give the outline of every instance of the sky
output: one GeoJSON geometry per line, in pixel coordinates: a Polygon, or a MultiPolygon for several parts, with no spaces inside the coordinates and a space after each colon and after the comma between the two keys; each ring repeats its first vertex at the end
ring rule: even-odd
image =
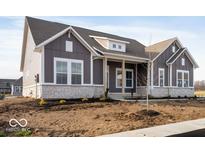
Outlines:
{"type": "MultiPolygon", "coordinates": [[[[145,45],[148,45],[164,40],[174,37],[178,37],[182,44],[187,47],[198,64],[200,68],[195,70],[194,79],[197,80],[205,80],[205,58],[204,54],[205,38],[205,17],[144,17],[130,17],[125,16],[121,17],[103,16],[98,17],[96,16],[54,16],[35,16],[38,18],[82,27],[114,34],[126,37],[135,39],[145,45]]],[[[20,17],[8,16],[1,16],[0,21],[0,78],[19,78],[22,74],[20,71],[21,50],[22,46],[23,34],[24,21],[25,17],[21,16],[20,17]]]]}

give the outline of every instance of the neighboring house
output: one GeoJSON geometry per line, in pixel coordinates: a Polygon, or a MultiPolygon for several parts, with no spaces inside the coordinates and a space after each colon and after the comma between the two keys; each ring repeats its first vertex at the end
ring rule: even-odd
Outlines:
{"type": "Polygon", "coordinates": [[[20,78],[16,80],[16,81],[12,83],[11,88],[11,95],[17,96],[21,96],[22,94],[22,87],[23,77],[20,77],[20,78]]]}
{"type": "Polygon", "coordinates": [[[14,81],[15,82],[16,79],[0,79],[0,94],[11,94],[11,83],[12,85],[14,81]]]}
{"type": "Polygon", "coordinates": [[[109,89],[109,96],[114,98],[128,96],[132,93],[136,96],[142,96],[146,95],[146,86],[150,87],[149,94],[155,97],[159,97],[170,96],[174,97],[181,96],[194,96],[193,80],[194,68],[199,67],[187,49],[183,47],[177,38],[170,39],[147,47],[135,40],[114,35],[69,25],[32,18],[27,16],[25,20],[21,62],[21,70],[23,73],[23,96],[28,96],[49,99],[64,98],[68,99],[72,98],[95,97],[99,97],[103,96],[106,90],[109,89]]]}

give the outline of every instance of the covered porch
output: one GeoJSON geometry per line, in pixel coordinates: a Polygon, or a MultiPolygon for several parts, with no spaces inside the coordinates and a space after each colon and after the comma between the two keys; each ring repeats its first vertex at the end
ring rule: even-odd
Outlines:
{"type": "Polygon", "coordinates": [[[122,57],[124,58],[106,56],[103,60],[103,79],[104,89],[105,93],[108,92],[108,97],[116,99],[121,99],[131,97],[141,96],[146,94],[146,88],[149,82],[150,71],[149,68],[149,62],[150,61],[142,59],[133,57],[126,58],[128,57],[122,57]]]}

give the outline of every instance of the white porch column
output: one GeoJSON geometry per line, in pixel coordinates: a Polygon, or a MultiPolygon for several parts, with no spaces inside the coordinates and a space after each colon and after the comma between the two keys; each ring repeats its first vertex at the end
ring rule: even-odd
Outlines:
{"type": "Polygon", "coordinates": [[[104,91],[106,91],[107,87],[107,59],[105,56],[103,63],[104,72],[103,73],[103,79],[104,87],[104,91]]]}
{"type": "Polygon", "coordinates": [[[123,60],[122,63],[122,94],[125,94],[125,60],[123,60]]]}

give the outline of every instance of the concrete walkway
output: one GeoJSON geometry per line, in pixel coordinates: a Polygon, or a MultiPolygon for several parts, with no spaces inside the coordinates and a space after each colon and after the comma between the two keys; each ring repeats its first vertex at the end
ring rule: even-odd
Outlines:
{"type": "Polygon", "coordinates": [[[205,128],[205,117],[204,119],[200,119],[196,120],[187,121],[176,123],[164,125],[153,127],[141,129],[139,129],[131,131],[122,132],[120,133],[110,134],[102,136],[103,137],[164,137],[173,135],[178,134],[180,134],[188,132],[205,128]]]}

